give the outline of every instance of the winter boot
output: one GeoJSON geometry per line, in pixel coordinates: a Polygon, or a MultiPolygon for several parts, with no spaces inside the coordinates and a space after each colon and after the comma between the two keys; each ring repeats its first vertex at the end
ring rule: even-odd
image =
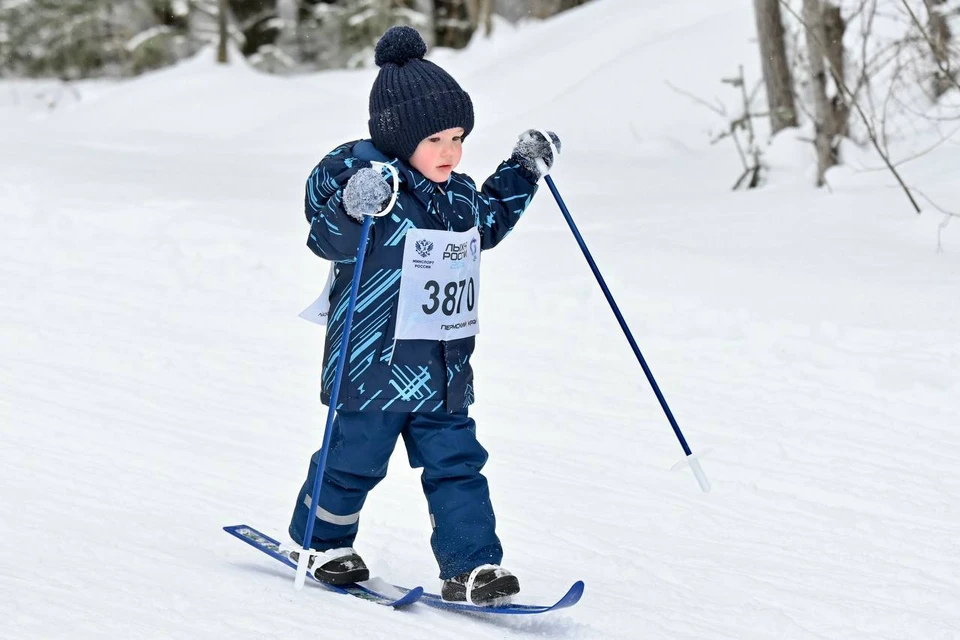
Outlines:
{"type": "Polygon", "coordinates": [[[467,602],[480,605],[491,605],[504,598],[518,593],[520,588],[518,579],[508,571],[496,565],[484,565],[444,581],[441,592],[442,599],[451,602],[467,602]]]}
{"type": "MultiPolygon", "coordinates": [[[[370,576],[369,571],[361,557],[350,547],[325,551],[321,556],[312,557],[308,566],[318,581],[335,586],[340,586],[368,580],[370,576]],[[320,563],[318,567],[314,571],[314,565],[320,563]]],[[[289,554],[294,563],[298,561],[299,552],[294,551],[289,554]]]]}

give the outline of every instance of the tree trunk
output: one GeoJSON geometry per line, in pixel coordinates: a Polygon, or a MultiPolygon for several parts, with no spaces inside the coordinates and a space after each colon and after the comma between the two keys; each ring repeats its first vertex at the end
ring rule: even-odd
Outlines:
{"type": "Polygon", "coordinates": [[[475,30],[475,25],[472,20],[472,4],[475,0],[435,0],[435,9],[434,18],[436,38],[436,45],[459,49],[465,47],[469,42],[475,30]]]}
{"type": "Polygon", "coordinates": [[[820,0],[803,0],[803,20],[805,24],[805,36],[808,54],[814,108],[815,144],[817,155],[817,186],[825,185],[825,172],[838,163],[833,148],[833,134],[837,127],[834,120],[834,110],[827,94],[827,70],[825,66],[825,53],[822,43],[826,43],[823,8],[820,0]]]}
{"type": "Polygon", "coordinates": [[[292,53],[296,40],[296,34],[299,18],[299,11],[300,9],[298,0],[276,0],[276,6],[275,13],[281,22],[280,33],[277,38],[278,45],[287,53],[292,53]]]}
{"type": "Polygon", "coordinates": [[[412,8],[415,13],[423,16],[424,23],[415,25],[429,48],[433,48],[435,41],[435,36],[434,15],[435,9],[433,0],[412,0],[412,8]]]}
{"type": "Polygon", "coordinates": [[[471,31],[475,32],[482,25],[484,29],[484,35],[489,38],[493,29],[492,18],[493,0],[469,0],[468,6],[469,10],[471,31]]]}
{"type": "Polygon", "coordinates": [[[772,132],[774,134],[787,127],[795,127],[798,123],[794,99],[793,82],[786,54],[784,35],[779,0],[754,0],[755,17],[764,81],[766,88],[772,132]]]}
{"type": "Polygon", "coordinates": [[[467,4],[470,24],[470,28],[475,31],[479,25],[480,21],[480,4],[481,0],[468,0],[467,4]]]}
{"type": "Polygon", "coordinates": [[[946,8],[947,0],[924,0],[928,15],[928,28],[932,51],[938,67],[933,79],[933,89],[935,98],[938,99],[955,84],[949,75],[952,71],[949,65],[949,49],[951,34],[946,18],[943,12],[946,8]]]}
{"type": "Polygon", "coordinates": [[[829,64],[829,71],[836,76],[836,94],[831,98],[831,103],[834,113],[834,128],[833,135],[845,137],[849,135],[849,124],[850,108],[840,87],[841,83],[845,83],[845,57],[843,39],[846,28],[846,24],[842,16],[840,8],[828,0],[822,5],[823,15],[825,56],[829,64]]]}
{"type": "Polygon", "coordinates": [[[217,58],[217,63],[226,64],[228,61],[228,52],[227,43],[228,37],[227,18],[228,0],[219,0],[218,20],[219,32],[219,40],[217,58]]]}

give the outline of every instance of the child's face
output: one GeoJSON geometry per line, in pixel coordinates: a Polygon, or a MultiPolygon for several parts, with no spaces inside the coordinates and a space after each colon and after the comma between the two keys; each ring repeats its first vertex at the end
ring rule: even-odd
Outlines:
{"type": "Polygon", "coordinates": [[[410,164],[432,182],[445,183],[449,178],[451,173],[458,165],[462,156],[462,140],[464,132],[463,128],[457,127],[438,132],[422,140],[409,160],[410,164]]]}

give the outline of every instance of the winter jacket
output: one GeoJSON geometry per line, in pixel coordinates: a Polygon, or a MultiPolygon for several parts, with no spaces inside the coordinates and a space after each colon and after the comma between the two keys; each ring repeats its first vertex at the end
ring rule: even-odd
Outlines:
{"type": "Polygon", "coordinates": [[[403,161],[387,158],[367,140],[342,144],[320,161],[306,182],[305,212],[311,228],[307,245],[317,256],[334,262],[321,386],[322,403],[329,404],[342,338],[345,315],[363,225],[346,215],[342,203],[342,190],[351,176],[374,160],[393,164],[400,176],[398,200],[389,214],[373,222],[350,337],[348,358],[338,400],[338,409],[348,411],[377,410],[410,412],[458,411],[474,402],[473,373],[469,362],[475,346],[475,337],[448,341],[418,340],[394,340],[405,232],[412,228],[465,232],[476,226],[481,239],[481,251],[495,247],[515,226],[537,190],[535,177],[514,161],[504,161],[479,191],[471,177],[453,172],[446,184],[435,184],[403,161]]]}

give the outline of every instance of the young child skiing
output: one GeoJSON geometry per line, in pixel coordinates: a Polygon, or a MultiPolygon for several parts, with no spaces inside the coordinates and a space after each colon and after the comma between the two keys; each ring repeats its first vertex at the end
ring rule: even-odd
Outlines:
{"type": "MultiPolygon", "coordinates": [[[[443,582],[442,598],[484,604],[519,592],[519,580],[500,566],[502,554],[486,479],[481,472],[487,458],[467,410],[475,399],[470,358],[474,349],[479,301],[479,252],[496,246],[517,223],[536,191],[541,174],[552,166],[561,141],[551,132],[552,146],[541,132],[530,130],[522,134],[509,157],[478,190],[472,179],[454,171],[461,160],[462,143],[474,127],[472,99],[444,69],[423,59],[427,46],[412,27],[392,27],[376,45],[376,62],[380,69],[369,96],[369,140],[351,141],[333,150],[316,167],[307,180],[305,206],[310,228],[308,247],[320,257],[334,262],[329,297],[330,304],[321,383],[323,403],[328,405],[341,347],[345,316],[364,216],[382,212],[393,194],[387,173],[371,167],[371,162],[392,163],[399,175],[398,197],[390,213],[374,221],[363,266],[346,363],[309,548],[326,552],[310,565],[318,580],[335,585],[368,580],[369,570],[353,548],[360,512],[369,491],[384,477],[398,437],[403,438],[411,467],[423,469],[421,480],[433,528],[431,542],[443,582]]],[[[297,501],[288,533],[302,546],[320,452],[315,453],[297,501]]]]}

